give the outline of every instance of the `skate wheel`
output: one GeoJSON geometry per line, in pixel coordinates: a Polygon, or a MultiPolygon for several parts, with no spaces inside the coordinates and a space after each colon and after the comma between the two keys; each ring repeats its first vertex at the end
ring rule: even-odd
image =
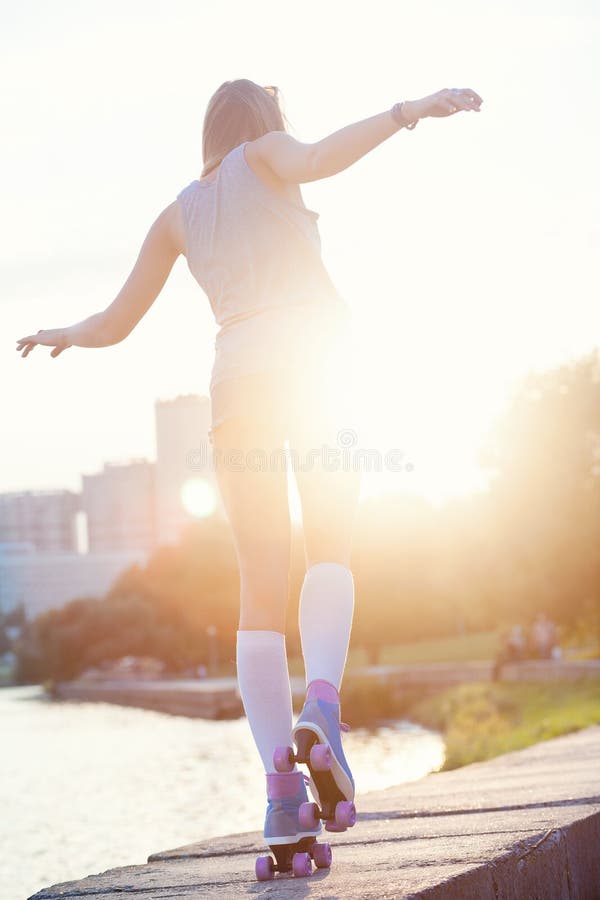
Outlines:
{"type": "Polygon", "coordinates": [[[311,768],[317,771],[326,771],[330,770],[332,762],[332,754],[330,746],[327,744],[321,744],[317,743],[311,747],[309,756],[311,768]]]}
{"type": "Polygon", "coordinates": [[[329,832],[338,833],[346,832],[347,828],[345,826],[341,826],[336,824],[335,820],[328,820],[325,825],[325,830],[329,832]]]}
{"type": "Polygon", "coordinates": [[[274,877],[274,864],[271,856],[263,856],[256,859],[255,868],[255,872],[257,880],[260,881],[272,880],[274,877]]]}
{"type": "Polygon", "coordinates": [[[310,854],[307,852],[298,852],[293,855],[292,864],[293,875],[296,877],[306,877],[312,874],[312,864],[310,854]]]}
{"type": "Polygon", "coordinates": [[[356,822],[356,811],[354,803],[351,801],[341,801],[337,803],[335,811],[335,820],[336,824],[345,828],[348,827],[353,827],[356,822]]]}
{"type": "Polygon", "coordinates": [[[315,843],[312,848],[312,853],[313,859],[317,868],[330,868],[332,861],[332,854],[331,845],[325,842],[323,843],[315,843]]]}
{"type": "Polygon", "coordinates": [[[306,801],[300,805],[298,813],[299,823],[302,830],[309,831],[314,829],[318,826],[320,819],[319,808],[315,802],[306,801]]]}
{"type": "Polygon", "coordinates": [[[294,751],[292,747],[286,746],[277,746],[274,752],[273,757],[274,766],[277,772],[283,773],[293,771],[295,762],[294,757],[294,751]]]}

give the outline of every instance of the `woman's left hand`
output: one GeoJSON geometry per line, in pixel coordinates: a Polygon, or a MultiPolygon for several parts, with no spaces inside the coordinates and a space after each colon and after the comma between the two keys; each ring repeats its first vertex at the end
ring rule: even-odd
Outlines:
{"type": "Polygon", "coordinates": [[[64,350],[73,345],[68,344],[67,329],[60,329],[40,330],[34,335],[30,335],[22,338],[17,341],[17,351],[21,351],[22,358],[26,357],[36,345],[50,346],[54,348],[50,355],[55,358],[64,350]]]}

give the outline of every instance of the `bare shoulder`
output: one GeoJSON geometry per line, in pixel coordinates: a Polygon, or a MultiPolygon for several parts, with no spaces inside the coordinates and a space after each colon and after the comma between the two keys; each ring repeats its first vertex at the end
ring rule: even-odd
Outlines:
{"type": "Polygon", "coordinates": [[[299,142],[287,132],[283,131],[271,131],[254,140],[247,143],[246,150],[246,154],[248,159],[265,162],[267,157],[273,153],[284,152],[286,148],[299,142]]]}
{"type": "Polygon", "coordinates": [[[272,131],[246,144],[245,148],[247,161],[260,177],[265,173],[267,177],[274,176],[280,182],[291,184],[297,184],[314,180],[314,144],[301,142],[285,131],[272,131]]]}
{"type": "Polygon", "coordinates": [[[271,164],[274,157],[282,152],[282,148],[288,144],[286,139],[292,137],[284,132],[270,132],[252,141],[246,142],[244,149],[244,153],[247,164],[257,176],[271,188],[285,193],[285,184],[271,164]]]}

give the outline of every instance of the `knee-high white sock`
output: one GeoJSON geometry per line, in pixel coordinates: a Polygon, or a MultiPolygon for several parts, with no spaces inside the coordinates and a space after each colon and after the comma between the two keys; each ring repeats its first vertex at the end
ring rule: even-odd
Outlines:
{"type": "Polygon", "coordinates": [[[302,650],[305,664],[307,684],[316,679],[322,679],[332,683],[339,691],[346,662],[354,609],[354,583],[351,571],[339,563],[320,562],[310,567],[306,572],[300,596],[299,621],[302,650]]]}
{"type": "Polygon", "coordinates": [[[284,633],[272,631],[238,630],[236,651],[238,684],[245,712],[266,773],[274,773],[273,754],[277,746],[291,746],[292,702],[284,633]]]}

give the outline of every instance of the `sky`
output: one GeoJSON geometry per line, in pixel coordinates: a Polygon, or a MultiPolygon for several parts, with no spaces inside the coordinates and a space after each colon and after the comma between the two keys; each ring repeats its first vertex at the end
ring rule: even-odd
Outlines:
{"type": "Polygon", "coordinates": [[[401,448],[412,470],[373,477],[370,490],[410,490],[436,502],[481,488],[486,480],[477,463],[478,449],[520,376],[564,362],[599,345],[598,264],[600,237],[598,86],[600,73],[600,16],[593,2],[414,3],[373,1],[368,5],[306,2],[300,7],[271,2],[213,4],[175,0],[169,3],[123,1],[1,3],[0,19],[1,116],[0,177],[3,216],[0,225],[0,420],[2,429],[0,491],[80,487],[81,474],[100,470],[104,462],[154,456],[154,399],[207,391],[216,331],[208,301],[180,257],[162,293],[131,335],[118,346],[96,349],[72,348],[53,360],[47,348],[37,348],[24,360],[15,351],[16,339],[40,329],[67,326],[107,307],[122,287],[152,221],[201,170],[202,120],[210,96],[223,81],[242,77],[281,88],[295,137],[309,142],[390,108],[398,100],[420,98],[446,87],[472,87],[484,100],[481,111],[421,121],[413,131],[401,130],[341,174],[301,186],[306,206],[318,211],[324,263],[354,316],[362,447],[401,448]]]}

